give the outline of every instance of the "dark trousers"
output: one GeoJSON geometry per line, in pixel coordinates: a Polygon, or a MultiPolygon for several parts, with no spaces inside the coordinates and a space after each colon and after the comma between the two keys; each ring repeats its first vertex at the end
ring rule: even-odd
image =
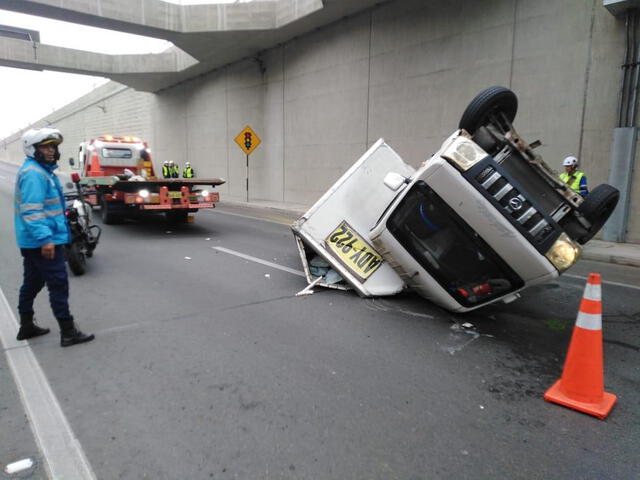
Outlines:
{"type": "Polygon", "coordinates": [[[23,283],[20,289],[18,309],[19,314],[28,316],[34,313],[33,306],[34,300],[46,283],[49,293],[49,299],[54,316],[59,320],[71,319],[68,302],[69,290],[67,272],[65,262],[64,249],[63,245],[56,245],[54,259],[48,260],[43,257],[40,248],[34,249],[21,249],[24,269],[23,283]]]}

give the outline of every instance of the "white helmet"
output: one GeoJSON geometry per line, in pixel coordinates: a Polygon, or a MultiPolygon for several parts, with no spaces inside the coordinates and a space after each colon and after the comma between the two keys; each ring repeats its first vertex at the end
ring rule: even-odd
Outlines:
{"type": "Polygon", "coordinates": [[[163,164],[163,165],[168,166],[169,164],[169,162],[168,161],[164,161],[163,164]]]}
{"type": "Polygon", "coordinates": [[[49,127],[37,129],[31,129],[23,134],[22,138],[23,152],[29,157],[35,157],[36,149],[36,145],[46,143],[53,143],[57,145],[63,142],[63,137],[58,129],[49,127]]]}
{"type": "Polygon", "coordinates": [[[185,167],[190,167],[190,162],[185,162],[185,167]]]}
{"type": "Polygon", "coordinates": [[[569,167],[574,166],[578,164],[578,160],[576,157],[572,156],[567,156],[563,161],[563,166],[565,167],[569,167]]]}

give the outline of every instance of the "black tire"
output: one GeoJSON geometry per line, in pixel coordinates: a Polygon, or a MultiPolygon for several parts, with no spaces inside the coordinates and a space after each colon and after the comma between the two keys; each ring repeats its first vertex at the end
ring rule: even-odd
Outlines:
{"type": "Polygon", "coordinates": [[[619,199],[620,193],[615,187],[607,184],[601,184],[594,188],[585,198],[577,210],[591,223],[591,227],[586,234],[577,239],[579,243],[584,244],[596,235],[606,222],[615,209],[619,199]]]}
{"type": "Polygon", "coordinates": [[[114,212],[114,207],[102,197],[100,202],[101,206],[101,218],[104,224],[110,225],[118,223],[121,219],[119,215],[114,212]]]}
{"type": "Polygon", "coordinates": [[[464,129],[473,135],[477,129],[484,125],[488,124],[491,115],[502,113],[506,116],[510,123],[514,120],[517,112],[518,102],[517,97],[513,91],[501,86],[494,86],[481,91],[468,105],[463,114],[459,123],[459,128],[464,129]]]}
{"type": "Polygon", "coordinates": [[[171,224],[178,224],[187,223],[188,213],[187,211],[173,211],[165,213],[166,217],[166,221],[171,224]]]}
{"type": "Polygon", "coordinates": [[[72,243],[66,247],[66,256],[68,264],[70,269],[73,274],[78,276],[83,275],[86,271],[86,259],[84,254],[77,243],[72,243]]]}

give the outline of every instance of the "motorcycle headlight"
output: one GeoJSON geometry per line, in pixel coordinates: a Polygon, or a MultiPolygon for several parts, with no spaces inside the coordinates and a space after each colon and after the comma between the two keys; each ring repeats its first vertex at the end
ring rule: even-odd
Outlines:
{"type": "Polygon", "coordinates": [[[147,189],[142,189],[138,192],[138,196],[139,196],[144,199],[145,199],[149,197],[150,193],[147,189]]]}
{"type": "Polygon", "coordinates": [[[545,255],[548,260],[552,263],[557,270],[561,273],[565,271],[573,265],[579,259],[581,252],[581,247],[570,239],[565,233],[562,233],[545,255]]]}

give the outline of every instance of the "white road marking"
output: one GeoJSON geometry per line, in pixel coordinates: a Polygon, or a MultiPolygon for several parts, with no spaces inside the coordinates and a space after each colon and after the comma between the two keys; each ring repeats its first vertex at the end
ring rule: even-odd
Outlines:
{"type": "Polygon", "coordinates": [[[5,353],[36,441],[44,459],[44,464],[51,479],[72,479],[95,480],[96,477],[79,442],[75,436],[49,383],[35,355],[26,342],[18,342],[15,338],[18,324],[2,290],[0,288],[0,340],[5,349],[5,353]]]}
{"type": "MultiPolygon", "coordinates": [[[[601,283],[626,288],[638,290],[640,290],[640,286],[638,286],[622,283],[603,280],[602,279],[601,283]]],[[[562,276],[586,281],[587,277],[576,275],[567,274],[563,274],[562,276]]]]}
{"type": "Polygon", "coordinates": [[[7,179],[7,177],[2,175],[0,175],[0,179],[4,179],[3,180],[7,179]]]}
{"type": "MultiPolygon", "coordinates": [[[[283,225],[291,225],[293,222],[293,220],[275,220],[271,218],[266,218],[257,216],[253,216],[249,214],[243,214],[225,211],[218,209],[202,209],[201,212],[227,215],[245,218],[283,225]]],[[[287,216],[283,214],[282,217],[287,216]]]]}
{"type": "Polygon", "coordinates": [[[214,249],[226,253],[237,256],[244,259],[251,261],[277,269],[300,276],[306,277],[304,272],[297,270],[264,260],[222,247],[211,247],[214,249]]]}

